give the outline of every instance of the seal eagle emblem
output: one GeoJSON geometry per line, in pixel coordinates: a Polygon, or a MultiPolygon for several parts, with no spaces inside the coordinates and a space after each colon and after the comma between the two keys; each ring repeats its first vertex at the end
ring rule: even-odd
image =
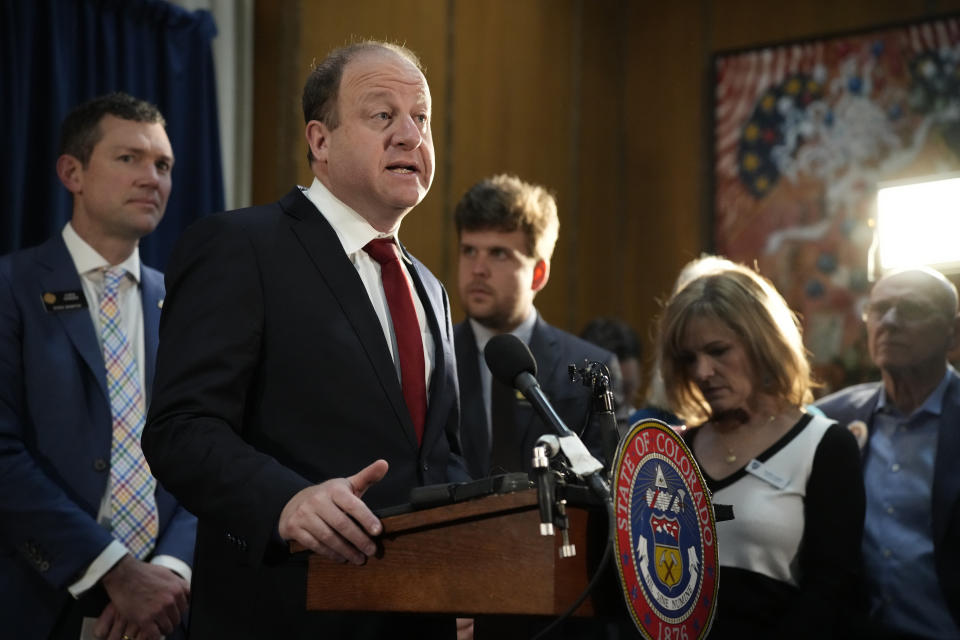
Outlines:
{"type": "Polygon", "coordinates": [[[619,446],[614,468],[617,566],[626,603],[637,628],[647,640],[700,640],[708,635],[715,611],[719,581],[715,518],[709,492],[694,458],[681,438],[666,424],[657,420],[645,420],[634,425],[619,446]]]}

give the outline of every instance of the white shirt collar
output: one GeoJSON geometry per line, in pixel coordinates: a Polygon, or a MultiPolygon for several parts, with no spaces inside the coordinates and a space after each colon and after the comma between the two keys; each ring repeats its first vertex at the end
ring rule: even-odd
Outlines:
{"type": "Polygon", "coordinates": [[[62,231],[62,236],[68,251],[73,261],[78,274],[83,275],[111,266],[119,266],[125,269],[130,276],[138,283],[140,282],[140,263],[138,247],[123,261],[118,265],[112,265],[104,258],[75,231],[70,222],[67,222],[62,231]]]}
{"type": "MultiPolygon", "coordinates": [[[[311,186],[307,189],[301,188],[304,194],[332,226],[348,256],[362,250],[364,246],[374,239],[381,238],[394,238],[399,248],[399,240],[398,235],[399,225],[389,233],[380,232],[358,213],[336,197],[315,177],[311,186]]],[[[410,262],[401,250],[400,255],[405,261],[410,262]]]]}

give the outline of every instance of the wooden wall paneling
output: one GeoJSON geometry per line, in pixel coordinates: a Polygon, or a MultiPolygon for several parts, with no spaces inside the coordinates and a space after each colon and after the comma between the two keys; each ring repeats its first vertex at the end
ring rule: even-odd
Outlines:
{"type": "Polygon", "coordinates": [[[305,149],[299,99],[304,79],[299,69],[300,21],[301,4],[299,0],[258,0],[255,4],[254,35],[255,40],[254,71],[254,119],[251,199],[254,204],[262,204],[277,200],[293,186],[299,166],[305,165],[305,149]]]}
{"type": "Polygon", "coordinates": [[[748,48],[779,42],[817,37],[838,33],[868,29],[873,27],[931,17],[939,13],[960,10],[960,3],[956,0],[857,0],[821,0],[774,4],[758,0],[710,0],[715,14],[715,28],[713,39],[716,50],[748,48]]]}
{"type": "Polygon", "coordinates": [[[615,0],[596,0],[587,4],[582,16],[581,73],[579,103],[580,121],[577,219],[566,226],[567,238],[576,233],[572,260],[568,262],[570,298],[568,328],[577,334],[588,321],[599,315],[617,316],[628,322],[623,277],[629,256],[635,248],[626,233],[628,206],[625,189],[627,145],[624,135],[626,109],[623,98],[625,70],[624,58],[627,28],[623,21],[622,3],[615,0]]]}
{"type": "Polygon", "coordinates": [[[702,112],[704,101],[704,14],[700,5],[692,3],[651,4],[629,3],[625,21],[630,26],[627,40],[624,109],[625,114],[627,219],[625,236],[630,244],[622,286],[626,297],[627,316],[640,330],[646,345],[651,343],[655,317],[660,314],[658,300],[668,293],[681,266],[701,252],[701,192],[708,187],[702,180],[703,144],[706,133],[702,125],[702,112]]]}
{"type": "MultiPolygon", "coordinates": [[[[568,299],[564,278],[564,265],[574,258],[568,254],[564,230],[568,225],[571,154],[575,152],[569,136],[575,125],[572,121],[572,48],[575,37],[574,9],[579,0],[487,0],[483,2],[455,2],[454,31],[451,146],[450,210],[468,187],[481,178],[500,172],[514,173],[529,181],[545,184],[556,192],[560,206],[561,234],[552,262],[551,280],[535,301],[539,309],[550,322],[564,324],[568,299]]],[[[457,297],[455,259],[447,288],[453,293],[457,320],[463,316],[457,297]]],[[[456,240],[451,233],[451,246],[456,240]]]]}

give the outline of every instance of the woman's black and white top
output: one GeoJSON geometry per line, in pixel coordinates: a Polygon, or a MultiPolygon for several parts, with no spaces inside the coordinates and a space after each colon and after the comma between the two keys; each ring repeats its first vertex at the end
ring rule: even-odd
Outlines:
{"type": "MultiPolygon", "coordinates": [[[[710,638],[787,638],[830,637],[855,597],[860,571],[860,551],[865,503],[859,451],[852,434],[824,416],[805,414],[783,437],[741,469],[720,481],[703,474],[715,503],[733,505],[735,519],[717,524],[720,565],[718,609],[710,638]]],[[[691,448],[697,434],[696,428],[687,433],[691,448]]]]}

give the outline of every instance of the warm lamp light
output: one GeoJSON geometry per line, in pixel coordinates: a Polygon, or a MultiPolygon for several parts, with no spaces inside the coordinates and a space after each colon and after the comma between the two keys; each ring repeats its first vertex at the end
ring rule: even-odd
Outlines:
{"type": "Polygon", "coordinates": [[[945,273],[960,273],[960,173],[918,181],[890,183],[879,186],[877,196],[877,256],[881,272],[919,266],[927,266],[945,273]]]}

